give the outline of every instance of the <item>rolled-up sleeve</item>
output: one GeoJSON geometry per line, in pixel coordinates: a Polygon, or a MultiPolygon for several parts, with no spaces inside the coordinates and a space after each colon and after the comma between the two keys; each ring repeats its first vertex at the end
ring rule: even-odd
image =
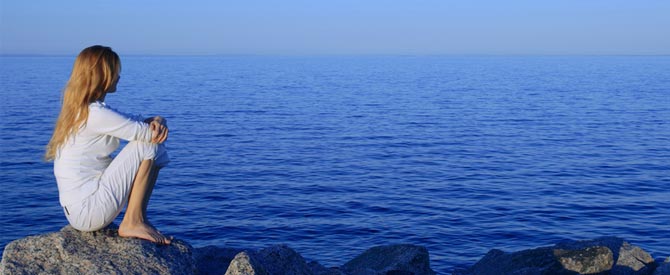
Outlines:
{"type": "Polygon", "coordinates": [[[105,106],[99,106],[91,106],[86,127],[90,130],[96,133],[110,135],[122,139],[130,141],[136,141],[151,142],[152,132],[148,124],[134,119],[105,106]]]}

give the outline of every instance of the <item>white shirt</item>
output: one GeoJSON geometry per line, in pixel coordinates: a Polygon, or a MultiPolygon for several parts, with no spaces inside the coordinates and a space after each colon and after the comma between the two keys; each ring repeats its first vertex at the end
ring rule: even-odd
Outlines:
{"type": "Polygon", "coordinates": [[[103,102],[96,102],[89,104],[89,114],[86,122],[75,135],[68,137],[54,161],[54,173],[58,186],[61,206],[67,206],[80,201],[97,191],[100,177],[112,161],[110,154],[118,148],[120,139],[132,141],[139,141],[150,142],[152,135],[149,125],[143,122],[140,116],[132,117],[112,109],[103,102]]]}

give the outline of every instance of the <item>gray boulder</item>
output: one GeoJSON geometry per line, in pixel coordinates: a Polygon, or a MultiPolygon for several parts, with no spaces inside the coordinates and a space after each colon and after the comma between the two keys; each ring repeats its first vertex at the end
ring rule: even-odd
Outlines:
{"type": "Polygon", "coordinates": [[[171,245],[159,245],[143,240],[119,237],[115,226],[95,232],[80,232],[67,225],[58,232],[28,237],[11,242],[5,248],[0,266],[0,274],[192,274],[196,271],[192,255],[192,248],[188,243],[174,239],[171,245]]]}
{"type": "Polygon", "coordinates": [[[582,274],[591,274],[604,272],[612,269],[614,261],[612,252],[609,248],[602,246],[592,246],[581,249],[558,249],[560,248],[553,249],[553,255],[560,265],[558,269],[564,269],[582,274]]]}
{"type": "Polygon", "coordinates": [[[654,267],[654,260],[649,254],[637,246],[633,246],[622,239],[613,237],[607,237],[594,240],[582,241],[565,241],[551,247],[544,247],[511,253],[507,253],[496,249],[490,251],[478,262],[466,271],[457,272],[456,274],[476,274],[480,275],[495,274],[530,275],[539,274],[625,274],[636,275],[651,274],[654,267]]]}
{"type": "Polygon", "coordinates": [[[431,275],[436,273],[430,268],[429,259],[429,253],[425,247],[407,244],[402,244],[398,245],[392,245],[372,247],[342,266],[342,269],[346,274],[385,275],[395,274],[400,275],[422,275],[424,274],[431,275]]]}
{"type": "Polygon", "coordinates": [[[244,251],[237,254],[231,262],[225,274],[226,275],[268,275],[268,273],[265,269],[263,265],[256,258],[258,257],[250,256],[248,251],[244,251]]]}

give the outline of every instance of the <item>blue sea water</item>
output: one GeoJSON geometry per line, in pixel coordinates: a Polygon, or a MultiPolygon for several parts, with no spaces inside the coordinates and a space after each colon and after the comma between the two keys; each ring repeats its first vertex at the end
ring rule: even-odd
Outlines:
{"type": "MultiPolygon", "coordinates": [[[[108,104],[125,112],[165,116],[171,129],[168,144],[173,162],[162,171],[150,205],[149,216],[159,229],[198,246],[213,245],[258,248],[277,243],[286,243],[306,257],[329,266],[340,265],[371,246],[395,243],[422,244],[429,249],[433,268],[442,274],[473,263],[493,248],[512,251],[553,244],[559,240],[593,238],[608,235],[620,236],[644,248],[657,258],[670,255],[670,56],[122,56],[123,70],[117,93],[107,97],[108,104]]],[[[60,207],[51,164],[40,160],[58,111],[61,93],[75,57],[71,56],[1,56],[0,61],[0,190],[0,245],[25,236],[58,230],[67,223],[60,207]]]]}

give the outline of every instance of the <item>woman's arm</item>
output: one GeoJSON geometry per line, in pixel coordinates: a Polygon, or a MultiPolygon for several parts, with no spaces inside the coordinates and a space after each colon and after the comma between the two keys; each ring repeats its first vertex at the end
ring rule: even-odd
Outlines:
{"type": "Polygon", "coordinates": [[[149,124],[152,131],[152,143],[157,143],[159,144],[164,142],[167,140],[169,129],[168,129],[166,120],[163,117],[157,116],[156,117],[152,117],[144,120],[144,122],[149,124]]]}
{"type": "Polygon", "coordinates": [[[152,131],[149,124],[135,120],[119,112],[104,106],[98,106],[92,105],[89,111],[89,116],[86,124],[86,128],[96,133],[114,136],[126,140],[135,141],[152,142],[152,131]]]}
{"type": "Polygon", "coordinates": [[[162,117],[158,116],[146,119],[142,122],[134,119],[127,115],[105,106],[91,106],[86,127],[94,132],[114,136],[125,140],[134,141],[140,141],[156,143],[162,143],[166,141],[168,136],[168,130],[166,120],[162,117]]]}

